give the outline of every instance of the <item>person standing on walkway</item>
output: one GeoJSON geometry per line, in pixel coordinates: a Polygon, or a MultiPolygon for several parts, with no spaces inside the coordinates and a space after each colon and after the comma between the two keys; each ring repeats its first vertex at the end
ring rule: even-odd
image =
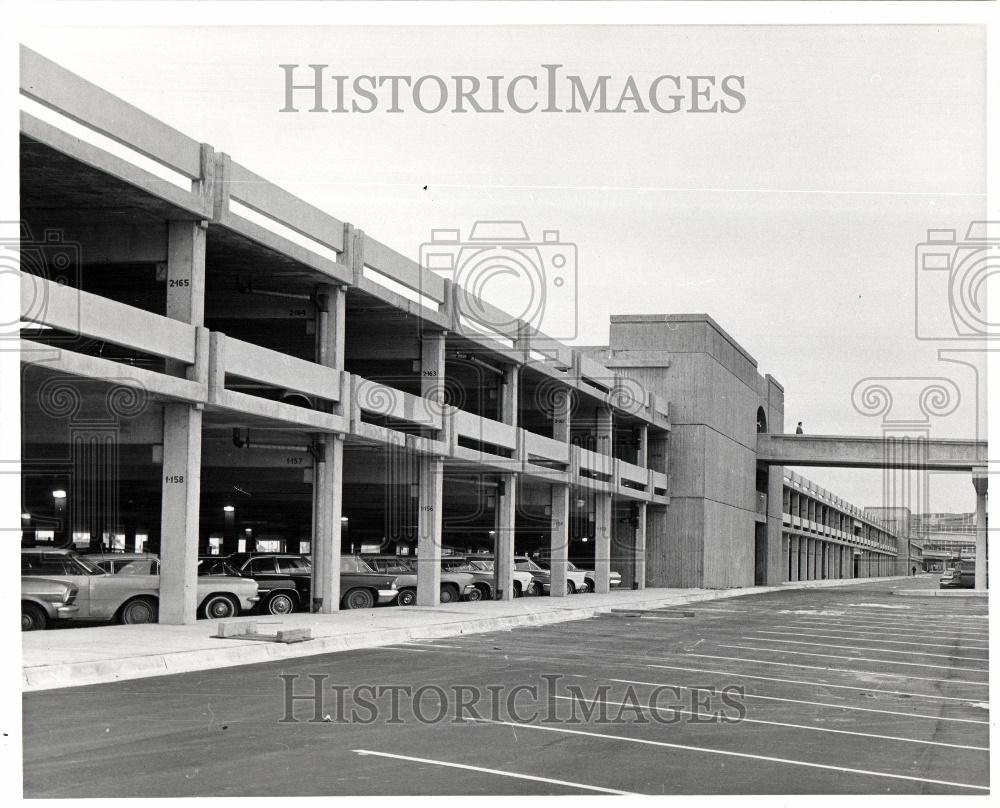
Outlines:
{"type": "Polygon", "coordinates": [[[803,426],[801,421],[799,421],[796,427],[795,434],[803,434],[803,426]]]}

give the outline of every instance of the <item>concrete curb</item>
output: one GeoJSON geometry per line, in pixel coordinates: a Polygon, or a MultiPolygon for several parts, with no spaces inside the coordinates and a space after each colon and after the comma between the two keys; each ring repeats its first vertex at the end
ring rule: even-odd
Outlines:
{"type": "Polygon", "coordinates": [[[633,601],[484,618],[472,616],[466,620],[448,619],[436,624],[399,628],[378,629],[335,636],[318,637],[309,641],[291,644],[275,644],[225,639],[223,647],[89,661],[22,667],[23,692],[81,686],[214,669],[391,645],[417,639],[435,639],[523,627],[547,625],[584,619],[611,612],[613,608],[635,610],[681,605],[799,589],[874,583],[899,579],[893,578],[848,579],[800,582],[776,586],[704,591],[693,594],[655,595],[647,599],[633,601]]]}
{"type": "Polygon", "coordinates": [[[958,591],[950,590],[896,590],[892,593],[897,596],[914,597],[947,597],[970,598],[979,598],[984,599],[988,598],[988,590],[983,591],[973,590],[958,591]]]}

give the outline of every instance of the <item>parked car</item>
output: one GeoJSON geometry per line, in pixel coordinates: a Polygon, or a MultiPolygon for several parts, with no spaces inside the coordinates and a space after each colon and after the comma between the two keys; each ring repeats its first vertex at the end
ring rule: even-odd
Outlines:
{"type": "MultiPolygon", "coordinates": [[[[159,561],[147,554],[118,554],[118,560],[125,561],[124,555],[138,555],[120,566],[115,574],[108,573],[92,561],[68,549],[46,548],[26,548],[21,551],[22,578],[48,578],[75,585],[79,589],[73,604],[79,608],[69,619],[76,621],[115,621],[125,624],[149,623],[157,620],[159,596],[159,561]]],[[[257,601],[257,585],[242,579],[227,579],[200,577],[198,581],[198,611],[201,616],[215,619],[234,616],[242,609],[250,609],[257,601]]]]}
{"type": "MultiPolygon", "coordinates": [[[[340,575],[341,597],[341,609],[361,609],[394,602],[398,598],[397,576],[380,574],[358,556],[342,555],[340,575]]],[[[311,602],[311,587],[312,565],[309,557],[296,554],[266,553],[255,554],[247,553],[238,553],[227,557],[227,561],[242,574],[248,574],[255,579],[269,576],[272,562],[275,575],[283,575],[292,578],[295,582],[299,593],[300,603],[308,606],[311,602]]]]}
{"type": "MultiPolygon", "coordinates": [[[[399,594],[396,603],[402,606],[413,605],[416,601],[417,577],[417,558],[392,555],[366,555],[361,558],[380,573],[396,575],[399,594]]],[[[482,592],[474,585],[474,575],[466,572],[448,572],[442,571],[439,598],[441,603],[449,603],[461,599],[476,601],[482,599],[482,592]]]]}
{"type": "Polygon", "coordinates": [[[31,577],[21,579],[21,631],[44,630],[50,623],[58,620],[71,619],[80,609],[74,604],[79,588],[71,583],[55,579],[31,577]]]}
{"type": "MultiPolygon", "coordinates": [[[[578,569],[573,563],[567,561],[567,594],[573,594],[590,592],[594,591],[594,572],[578,569]]],[[[531,561],[549,574],[549,580],[543,582],[545,593],[549,593],[551,588],[551,575],[550,562],[546,559],[541,558],[531,561]]]]}
{"type": "Polygon", "coordinates": [[[494,572],[481,569],[465,558],[457,556],[451,557],[446,556],[441,559],[442,570],[451,573],[470,573],[473,577],[473,584],[479,592],[481,600],[494,600],[494,572]]]}
{"type": "Polygon", "coordinates": [[[210,556],[204,558],[202,562],[213,565],[224,565],[235,574],[253,579],[258,584],[260,600],[257,609],[265,613],[276,615],[289,614],[301,609],[308,609],[310,605],[311,565],[305,557],[295,555],[253,554],[238,554],[225,558],[210,556]],[[237,566],[242,561],[242,567],[237,566]]]}
{"type": "MultiPolygon", "coordinates": [[[[542,585],[529,570],[518,569],[516,565],[513,574],[513,597],[520,597],[526,595],[542,595],[542,585]]],[[[495,574],[494,565],[494,559],[492,555],[478,554],[474,554],[464,557],[473,567],[490,574],[491,576],[495,574]]]]}
{"type": "Polygon", "coordinates": [[[975,588],[975,568],[976,564],[975,560],[963,560],[958,562],[954,568],[945,571],[939,581],[939,588],[943,589],[962,588],[966,588],[971,589],[975,588]]]}
{"type": "MultiPolygon", "coordinates": [[[[572,562],[567,560],[568,592],[578,592],[582,593],[595,591],[596,573],[593,569],[582,569],[572,562]],[[583,585],[579,584],[577,580],[577,574],[582,574],[584,578],[583,585]],[[568,586],[571,582],[573,584],[572,588],[568,586]]],[[[609,576],[609,586],[612,588],[621,586],[621,576],[619,572],[611,570],[609,576]]],[[[538,559],[537,563],[546,569],[550,569],[550,562],[546,559],[538,559]]]]}

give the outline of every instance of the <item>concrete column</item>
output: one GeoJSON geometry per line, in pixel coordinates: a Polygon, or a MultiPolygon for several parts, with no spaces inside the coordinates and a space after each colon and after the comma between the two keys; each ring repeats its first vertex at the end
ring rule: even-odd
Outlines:
{"type": "Polygon", "coordinates": [[[417,552],[418,556],[417,606],[437,606],[440,601],[440,590],[442,543],[443,473],[443,462],[439,457],[421,456],[419,463],[418,540],[417,552]]]}
{"type": "Polygon", "coordinates": [[[638,428],[638,439],[637,460],[636,464],[642,467],[648,467],[649,449],[649,430],[648,425],[644,424],[638,428]]]}
{"type": "Polygon", "coordinates": [[[610,409],[603,406],[598,406],[596,414],[595,439],[595,450],[598,454],[611,455],[613,451],[613,416],[610,409]]]}
{"type": "Polygon", "coordinates": [[[783,508],[784,470],[782,466],[771,465],[767,470],[766,544],[765,585],[776,585],[785,580],[787,570],[782,546],[783,528],[783,508]]]}
{"type": "Polygon", "coordinates": [[[446,332],[429,332],[423,334],[421,341],[421,395],[442,403],[445,378],[445,358],[446,332]]]}
{"type": "Polygon", "coordinates": [[[313,611],[328,614],[334,613],[340,609],[340,586],[343,459],[343,437],[339,435],[328,435],[320,442],[318,456],[314,464],[314,516],[315,532],[311,546],[313,562],[312,581],[313,611]]]}
{"type": "Polygon", "coordinates": [[[552,439],[566,443],[571,443],[571,426],[573,394],[568,387],[553,395],[552,408],[553,430],[552,439]]]}
{"type": "MultiPolygon", "coordinates": [[[[313,489],[313,535],[310,546],[313,563],[311,583],[312,611],[328,614],[338,611],[340,607],[340,581],[343,499],[343,436],[316,434],[314,438],[318,451],[314,462],[313,489]]],[[[321,285],[316,289],[317,307],[316,357],[318,363],[326,367],[344,369],[346,314],[346,291],[343,286],[321,285]]],[[[332,410],[343,412],[345,401],[332,410]]]]}
{"type": "Polygon", "coordinates": [[[513,598],[513,580],[512,576],[515,540],[517,475],[513,474],[501,474],[496,499],[495,574],[495,590],[500,600],[509,600],[513,598]]]}
{"type": "Polygon", "coordinates": [[[798,537],[794,535],[790,535],[789,542],[789,551],[790,555],[789,564],[789,580],[794,582],[799,580],[799,545],[800,541],[798,537]]]}
{"type": "Polygon", "coordinates": [[[799,565],[798,580],[803,581],[808,580],[808,539],[800,536],[798,540],[799,544],[799,557],[798,561],[799,565]]]}
{"type": "Polygon", "coordinates": [[[503,366],[503,376],[501,384],[500,417],[501,422],[516,427],[518,423],[519,391],[520,366],[512,364],[503,366]]]}
{"type": "Polygon", "coordinates": [[[551,583],[550,597],[564,597],[567,593],[567,570],[569,535],[569,508],[570,488],[569,484],[552,484],[551,490],[550,555],[551,583]]]}
{"type": "Polygon", "coordinates": [[[177,625],[193,624],[196,620],[197,598],[197,567],[199,532],[200,497],[201,435],[202,412],[187,404],[168,403],[164,405],[161,528],[160,551],[159,623],[177,625]]]}
{"type": "Polygon", "coordinates": [[[986,590],[988,577],[987,514],[988,481],[986,473],[974,475],[973,482],[976,492],[976,560],[974,586],[976,590],[986,590]]]}
{"type": "Polygon", "coordinates": [[[600,492],[595,496],[595,593],[607,593],[609,589],[610,566],[611,556],[611,538],[613,511],[612,494],[600,492]]]}
{"type": "Polygon", "coordinates": [[[641,590],[646,588],[646,565],[645,561],[647,526],[647,503],[639,502],[637,508],[637,522],[634,546],[634,575],[633,584],[634,588],[641,590]]]}
{"type": "MultiPolygon", "coordinates": [[[[201,435],[202,416],[201,406],[167,402],[164,406],[163,465],[160,558],[159,622],[167,624],[192,624],[196,619],[197,597],[197,560],[199,540],[200,500],[201,435]]],[[[204,325],[205,261],[205,229],[194,221],[172,221],[168,223],[166,316],[196,326],[204,325]]],[[[194,377],[195,369],[174,360],[167,360],[166,371],[174,375],[194,377]]]]}

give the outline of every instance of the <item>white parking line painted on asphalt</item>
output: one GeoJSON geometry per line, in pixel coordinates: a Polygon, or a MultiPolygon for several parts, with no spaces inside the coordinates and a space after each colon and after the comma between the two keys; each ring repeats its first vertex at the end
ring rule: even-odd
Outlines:
{"type": "MultiPolygon", "coordinates": [[[[782,697],[745,693],[744,691],[743,698],[749,698],[839,709],[892,715],[913,718],[964,723],[971,723],[988,725],[990,721],[971,719],[954,718],[923,714],[867,708],[844,704],[820,702],[782,697]]],[[[657,687],[664,686],[690,690],[695,689],[688,686],[669,683],[658,683],[635,680],[615,679],[608,679],[611,681],[630,684],[638,684],[657,687]]],[[[780,679],[776,681],[790,681],[780,679]]],[[[988,705],[985,705],[984,709],[988,709],[988,705]]],[[[589,678],[581,675],[580,678],[589,678]]],[[[701,691],[705,688],[696,688],[701,691]]]]}
{"type": "MultiPolygon", "coordinates": [[[[847,735],[885,740],[988,752],[989,747],[956,744],[895,736],[882,735],[855,731],[843,730],[816,726],[744,717],[732,722],[714,722],[718,723],[751,723],[811,731],[847,735]]],[[[693,712],[682,708],[664,707],[648,707],[639,705],[638,709],[649,712],[655,711],[660,712],[676,713],[701,718],[713,718],[713,714],[707,713],[693,712]]],[[[635,708],[635,704],[594,698],[595,702],[609,705],[635,708]]],[[[555,699],[571,701],[577,701],[576,697],[555,695],[555,699]]]]}
{"type": "MultiPolygon", "coordinates": [[[[781,643],[831,648],[847,650],[865,651],[881,653],[902,654],[914,656],[932,656],[930,657],[974,661],[981,661],[988,664],[988,660],[980,657],[971,657],[948,654],[892,649],[887,649],[833,644],[825,642],[812,642],[797,640],[790,640],[773,637],[761,637],[745,636],[740,639],[751,641],[777,642],[781,643]]],[[[968,669],[972,670],[980,670],[987,673],[987,669],[968,669]]]]}
{"type": "Polygon", "coordinates": [[[836,668],[825,666],[808,665],[797,663],[791,663],[716,655],[690,653],[683,655],[689,657],[717,659],[790,667],[869,676],[889,676],[903,679],[925,681],[947,684],[963,684],[984,687],[988,686],[988,682],[977,682],[953,679],[942,679],[876,671],[864,671],[836,668]]]}
{"type": "Polygon", "coordinates": [[[935,639],[944,638],[977,641],[987,641],[989,636],[988,632],[978,632],[974,633],[950,631],[934,631],[917,628],[908,628],[904,631],[888,631],[889,628],[899,629],[904,627],[888,627],[876,626],[866,623],[835,621],[827,619],[819,620],[810,619],[796,625],[800,627],[827,626],[845,629],[871,632],[875,630],[890,636],[924,636],[935,639]]]}
{"type": "Polygon", "coordinates": [[[746,650],[770,652],[791,655],[831,658],[852,661],[868,661],[880,664],[971,672],[989,673],[987,669],[911,662],[896,660],[885,660],[855,656],[799,651],[793,649],[761,647],[718,643],[717,647],[746,650]]]}
{"type": "Polygon", "coordinates": [[[632,796],[638,793],[607,788],[574,782],[542,777],[507,771],[462,764],[446,761],[408,756],[361,749],[351,750],[360,756],[372,756],[459,769],[502,776],[512,778],[559,785],[607,794],[632,796]]]}
{"type": "MultiPolygon", "coordinates": [[[[801,680],[792,680],[745,673],[654,664],[649,664],[644,667],[692,672],[720,674],[758,680],[815,686],[826,688],[843,689],[861,692],[874,692],[882,694],[893,695],[930,700],[956,701],[971,704],[971,699],[962,697],[951,697],[935,694],[923,694],[877,688],[865,687],[854,685],[843,685],[801,680]]],[[[737,658],[720,657],[726,659],[734,659],[738,661],[748,661],[737,658]]],[[[815,666],[795,666],[811,668],[815,666]]],[[[975,721],[972,723],[989,723],[975,721]]],[[[820,670],[829,670],[824,668],[820,670]]]]}
{"type": "MultiPolygon", "coordinates": [[[[797,636],[803,636],[832,639],[863,640],[884,644],[903,645],[914,645],[922,647],[949,648],[957,647],[962,650],[989,650],[987,645],[980,646],[962,645],[958,646],[948,643],[939,644],[913,641],[890,641],[880,638],[872,638],[868,635],[862,636],[856,636],[859,632],[816,633],[800,631],[794,626],[779,626],[774,627],[795,630],[797,636]]],[[[762,629],[756,629],[757,633],[785,636],[790,632],[787,631],[778,631],[762,629]]]]}
{"type": "Polygon", "coordinates": [[[846,773],[916,782],[982,791],[989,791],[989,786],[947,781],[894,773],[860,769],[806,761],[718,749],[639,738],[558,727],[543,726],[534,724],[486,719],[471,719],[477,722],[575,735],[608,740],[682,750],[713,755],[732,757],[846,773]]]}
{"type": "Polygon", "coordinates": [[[850,623],[857,625],[872,626],[884,626],[888,628],[908,628],[939,632],[954,632],[981,635],[988,635],[988,628],[981,626],[974,626],[956,625],[951,621],[934,622],[917,619],[893,620],[854,613],[837,615],[797,615],[793,618],[798,621],[816,621],[850,623]]]}

